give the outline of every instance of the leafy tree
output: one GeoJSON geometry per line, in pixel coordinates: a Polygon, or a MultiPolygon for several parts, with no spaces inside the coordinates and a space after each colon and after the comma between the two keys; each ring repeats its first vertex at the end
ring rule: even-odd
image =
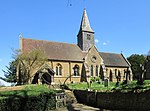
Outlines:
{"type": "Polygon", "coordinates": [[[147,54],[147,61],[150,61],[150,49],[147,54]]]}
{"type": "Polygon", "coordinates": [[[126,59],[130,62],[133,75],[133,79],[138,79],[138,75],[139,75],[141,69],[140,68],[140,64],[144,65],[146,59],[144,55],[132,54],[131,56],[126,59]]]}
{"type": "Polygon", "coordinates": [[[15,83],[16,81],[16,71],[17,65],[15,60],[10,62],[9,61],[9,66],[6,66],[6,70],[3,70],[4,74],[5,77],[0,77],[0,79],[4,80],[6,82],[15,83]]]}

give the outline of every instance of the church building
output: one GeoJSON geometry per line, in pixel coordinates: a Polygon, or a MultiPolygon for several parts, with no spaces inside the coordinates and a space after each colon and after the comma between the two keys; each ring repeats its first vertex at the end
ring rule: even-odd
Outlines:
{"type": "MultiPolygon", "coordinates": [[[[37,40],[26,38],[21,37],[20,40],[20,46],[21,52],[29,51],[33,51],[32,50],[40,47],[40,49],[44,50],[44,51],[48,57],[48,61],[47,62],[44,66],[48,67],[49,71],[43,71],[43,72],[39,74],[39,71],[35,69],[36,70],[32,75],[30,80],[29,83],[37,83],[39,78],[39,76],[49,83],[53,84],[51,83],[61,84],[65,82],[69,83],[72,82],[78,82],[87,81],[87,78],[94,77],[98,77],[102,79],[106,78],[110,81],[117,81],[115,77],[119,77],[119,81],[121,81],[125,80],[125,74],[128,68],[131,71],[130,64],[127,60],[122,53],[120,54],[104,52],[99,52],[95,45],[94,40],[94,31],[91,27],[88,18],[87,13],[85,8],[84,10],[79,31],[77,35],[77,44],[73,44],[58,42],[54,42],[42,40],[37,40]]],[[[19,75],[16,76],[19,77],[19,75]]]]}

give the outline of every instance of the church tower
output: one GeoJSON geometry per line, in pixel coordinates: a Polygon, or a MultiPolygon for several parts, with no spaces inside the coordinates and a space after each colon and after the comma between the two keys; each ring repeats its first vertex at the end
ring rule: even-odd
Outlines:
{"type": "Polygon", "coordinates": [[[91,28],[90,25],[86,11],[86,9],[84,9],[84,10],[81,23],[79,32],[77,36],[78,45],[81,49],[83,51],[88,51],[94,44],[94,32],[91,28]]]}

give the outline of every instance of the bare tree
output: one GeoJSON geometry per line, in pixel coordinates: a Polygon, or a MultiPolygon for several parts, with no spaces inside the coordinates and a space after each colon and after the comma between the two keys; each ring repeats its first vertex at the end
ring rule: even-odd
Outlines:
{"type": "Polygon", "coordinates": [[[17,78],[19,79],[16,79],[24,84],[29,83],[31,83],[31,81],[34,75],[45,63],[48,59],[45,53],[44,52],[44,51],[36,49],[34,50],[33,50],[29,52],[24,52],[18,55],[16,55],[17,59],[17,78]]]}

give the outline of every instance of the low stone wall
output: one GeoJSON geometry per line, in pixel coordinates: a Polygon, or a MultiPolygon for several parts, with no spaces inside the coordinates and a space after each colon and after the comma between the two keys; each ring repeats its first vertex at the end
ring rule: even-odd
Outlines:
{"type": "Polygon", "coordinates": [[[87,91],[79,90],[75,90],[74,93],[78,102],[81,103],[83,103],[92,106],[97,107],[102,109],[121,110],[150,110],[150,91],[139,93],[134,93],[130,92],[126,93],[116,92],[101,92],[87,91]]]}

